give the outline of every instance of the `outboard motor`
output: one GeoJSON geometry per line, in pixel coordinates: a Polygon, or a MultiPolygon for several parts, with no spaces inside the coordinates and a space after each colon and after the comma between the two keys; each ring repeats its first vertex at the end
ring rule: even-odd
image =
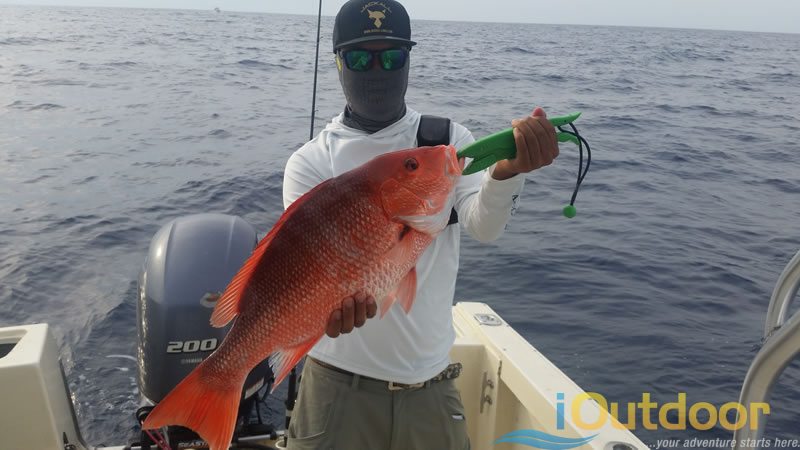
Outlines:
{"type": "MultiPolygon", "coordinates": [[[[157,404],[186,376],[221,344],[231,325],[217,329],[210,325],[210,318],[216,301],[256,246],[257,236],[253,227],[239,217],[217,214],[200,214],[176,219],[162,227],[153,238],[139,278],[139,294],[137,312],[139,390],[146,405],[157,404]]],[[[253,369],[245,382],[239,414],[240,419],[248,417],[257,399],[256,393],[273,379],[266,359],[253,369]]],[[[169,427],[167,439],[172,448],[180,448],[182,443],[199,441],[197,435],[181,427],[169,427]]],[[[146,407],[137,412],[137,418],[142,422],[151,408],[146,407]]],[[[148,436],[142,436],[144,443],[148,436]]]]}

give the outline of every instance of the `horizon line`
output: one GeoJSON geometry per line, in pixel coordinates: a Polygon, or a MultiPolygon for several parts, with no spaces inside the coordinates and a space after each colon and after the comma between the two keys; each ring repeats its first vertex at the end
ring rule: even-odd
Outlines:
{"type": "MultiPolygon", "coordinates": [[[[788,34],[793,35],[800,34],[800,31],[776,31],[748,30],[724,28],[702,28],[678,26],[634,25],[612,24],[568,23],[554,23],[489,20],[481,20],[424,18],[411,18],[412,21],[446,22],[467,23],[502,24],[525,25],[577,26],[588,27],[642,28],[649,29],[710,31],[719,32],[734,32],[768,34],[788,34]]],[[[0,1],[0,6],[35,7],[114,9],[130,9],[176,11],[202,11],[213,12],[217,9],[197,8],[144,7],[138,6],[124,6],[116,5],[112,6],[72,5],[57,5],[41,3],[33,4],[23,4],[0,1]]],[[[216,7],[220,9],[219,13],[229,12],[249,14],[281,15],[309,17],[317,17],[316,14],[259,11],[232,9],[228,10],[216,7]]],[[[322,13],[322,17],[331,18],[336,16],[322,13]]]]}

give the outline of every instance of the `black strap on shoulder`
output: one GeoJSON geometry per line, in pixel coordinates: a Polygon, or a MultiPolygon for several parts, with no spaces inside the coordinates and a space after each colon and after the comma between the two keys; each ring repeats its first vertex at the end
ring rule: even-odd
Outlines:
{"type": "MultiPolygon", "coordinates": [[[[422,115],[420,121],[417,134],[417,146],[427,146],[446,145],[450,144],[450,128],[451,122],[449,118],[427,115],[422,115]]],[[[458,223],[458,216],[455,208],[453,208],[449,220],[448,225],[458,223]]]]}
{"type": "Polygon", "coordinates": [[[421,117],[417,135],[418,146],[425,146],[446,145],[450,144],[450,119],[442,117],[427,115],[422,115],[421,117]]]}

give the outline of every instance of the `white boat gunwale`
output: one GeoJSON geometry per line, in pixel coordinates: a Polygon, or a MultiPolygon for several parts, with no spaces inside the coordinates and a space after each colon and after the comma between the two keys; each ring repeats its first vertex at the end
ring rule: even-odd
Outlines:
{"type": "MultiPolygon", "coordinates": [[[[528,449],[532,447],[511,443],[494,444],[505,433],[523,429],[532,429],[569,438],[595,437],[578,448],[601,450],[644,450],[649,448],[629,431],[608,421],[598,430],[585,430],[575,425],[569,414],[565,414],[563,430],[557,429],[557,393],[563,393],[566,405],[574,397],[585,393],[580,387],[528,342],[486,304],[473,302],[460,302],[453,307],[453,322],[457,337],[451,352],[451,359],[462,363],[464,369],[456,382],[460,390],[472,447],[477,450],[500,449],[528,449]]],[[[90,449],[81,438],[70,394],[65,383],[56,343],[45,323],[27,326],[0,328],[0,344],[15,344],[11,351],[0,359],[0,396],[5,406],[14,404],[14,408],[0,408],[0,448],[28,448],[64,450],[64,436],[75,450],[90,449]],[[23,424],[38,424],[35,428],[23,424]]],[[[582,402],[581,416],[589,421],[603,413],[594,401],[582,402]]],[[[122,445],[105,450],[123,450],[122,445]]]]}

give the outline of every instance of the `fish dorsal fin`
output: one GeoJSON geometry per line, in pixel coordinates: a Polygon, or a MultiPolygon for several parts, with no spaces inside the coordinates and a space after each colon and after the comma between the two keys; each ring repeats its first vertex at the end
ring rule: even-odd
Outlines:
{"type": "Polygon", "coordinates": [[[225,291],[217,302],[210,320],[211,326],[219,328],[225,326],[241,312],[241,304],[244,292],[271,242],[288,219],[304,203],[316,192],[332,181],[329,179],[315,187],[291,204],[281,216],[270,231],[259,243],[228,285],[225,291]]]}
{"type": "Polygon", "coordinates": [[[241,312],[241,299],[246,288],[267,247],[265,243],[272,233],[271,231],[270,234],[262,240],[228,285],[221,298],[217,301],[210,320],[211,326],[219,328],[225,326],[241,312]]]}

